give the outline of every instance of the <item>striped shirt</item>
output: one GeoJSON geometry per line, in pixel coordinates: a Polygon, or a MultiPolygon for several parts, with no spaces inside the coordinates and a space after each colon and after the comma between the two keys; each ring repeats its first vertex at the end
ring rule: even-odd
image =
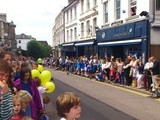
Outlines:
{"type": "Polygon", "coordinates": [[[2,96],[2,100],[0,104],[0,120],[8,120],[12,117],[13,113],[13,104],[11,90],[9,89],[8,93],[2,96]]]}

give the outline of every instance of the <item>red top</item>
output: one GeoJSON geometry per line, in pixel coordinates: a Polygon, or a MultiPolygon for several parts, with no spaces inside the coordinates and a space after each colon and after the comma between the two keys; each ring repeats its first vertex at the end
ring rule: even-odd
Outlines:
{"type": "Polygon", "coordinates": [[[13,117],[9,120],[21,120],[23,118],[19,115],[17,117],[13,117]]]}

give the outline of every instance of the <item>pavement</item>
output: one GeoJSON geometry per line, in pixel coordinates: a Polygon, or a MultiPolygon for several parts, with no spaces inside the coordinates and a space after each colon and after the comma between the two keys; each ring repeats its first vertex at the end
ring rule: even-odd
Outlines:
{"type": "MultiPolygon", "coordinates": [[[[125,89],[127,91],[134,92],[138,92],[136,93],[140,94],[144,96],[148,96],[147,97],[152,95],[152,93],[148,91],[146,91],[146,90],[142,88],[143,89],[139,89],[135,87],[130,87],[125,85],[121,85],[112,83],[105,82],[101,82],[103,84],[104,84],[116,87],[123,89],[125,89]]],[[[56,106],[54,104],[51,100],[50,103],[46,105],[45,106],[46,110],[46,114],[49,116],[50,120],[54,120],[55,117],[57,117],[56,110],[54,107],[56,106]]],[[[57,71],[53,69],[47,68],[45,68],[52,72],[52,74],[54,74],[55,79],[56,77],[56,76],[62,76],[62,74],[68,74],[65,72],[61,71],[57,71]]],[[[65,75],[65,79],[71,79],[72,77],[76,77],[77,81],[79,79],[86,79],[91,80],[88,78],[77,75],[71,74],[69,75],[65,75]]],[[[100,81],[94,80],[96,79],[91,79],[93,81],[98,82],[100,81]]],[[[50,99],[52,94],[47,94],[48,97],[49,95],[50,99]]],[[[61,79],[63,78],[59,78],[59,80],[60,79],[61,79]]],[[[57,78],[58,80],[58,78],[58,77],[57,78]]]]}

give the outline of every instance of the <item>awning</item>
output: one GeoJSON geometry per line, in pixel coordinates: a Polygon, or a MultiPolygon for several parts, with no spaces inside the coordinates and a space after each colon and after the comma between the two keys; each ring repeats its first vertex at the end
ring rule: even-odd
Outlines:
{"type": "Polygon", "coordinates": [[[65,43],[61,46],[73,46],[75,44],[73,43],[65,43]]]}
{"type": "Polygon", "coordinates": [[[112,41],[108,42],[103,42],[97,44],[100,46],[114,46],[123,45],[134,44],[138,44],[142,42],[142,39],[135,39],[131,40],[127,40],[119,41],[114,41],[110,42],[112,41]]]}
{"type": "Polygon", "coordinates": [[[94,44],[93,40],[92,42],[87,42],[79,43],[75,43],[75,46],[86,46],[93,45],[94,44]]]}

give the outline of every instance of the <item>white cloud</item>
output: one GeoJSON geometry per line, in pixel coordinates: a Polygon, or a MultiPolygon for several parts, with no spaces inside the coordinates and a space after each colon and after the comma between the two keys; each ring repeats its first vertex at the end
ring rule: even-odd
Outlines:
{"type": "Polygon", "coordinates": [[[9,21],[9,23],[12,19],[13,21],[16,26],[16,34],[19,34],[24,33],[28,35],[32,35],[34,37],[38,40],[47,40],[50,45],[52,45],[52,28],[54,23],[54,19],[63,8],[63,7],[67,5],[67,1],[69,0],[0,0],[0,13],[6,13],[7,15],[7,21],[9,21]]]}

